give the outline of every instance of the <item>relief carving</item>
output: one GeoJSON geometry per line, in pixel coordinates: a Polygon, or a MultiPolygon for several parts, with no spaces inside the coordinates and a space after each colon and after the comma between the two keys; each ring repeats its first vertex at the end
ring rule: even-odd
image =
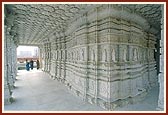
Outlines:
{"type": "Polygon", "coordinates": [[[127,49],[124,49],[123,52],[123,60],[126,61],[127,61],[127,49]]]}
{"type": "Polygon", "coordinates": [[[62,59],[66,58],[65,57],[65,53],[66,52],[62,51],[62,59]]]}
{"type": "Polygon", "coordinates": [[[102,57],[102,61],[107,62],[107,51],[108,50],[104,49],[102,51],[102,55],[101,53],[102,57]]]}
{"type": "Polygon", "coordinates": [[[115,50],[113,49],[111,49],[111,59],[114,63],[116,61],[115,58],[115,50]]]}
{"type": "Polygon", "coordinates": [[[73,52],[71,52],[71,57],[73,61],[73,52]]]}
{"type": "Polygon", "coordinates": [[[88,86],[89,90],[94,90],[95,88],[94,81],[93,80],[89,80],[89,88],[88,86]]]}
{"type": "Polygon", "coordinates": [[[77,50],[77,60],[80,60],[79,52],[77,50]]]}
{"type": "Polygon", "coordinates": [[[99,90],[101,95],[106,97],[107,95],[107,91],[108,93],[107,88],[107,84],[105,82],[101,82],[100,85],[100,89],[99,90]]]}
{"type": "Polygon", "coordinates": [[[82,49],[82,61],[84,61],[84,49],[82,49]]]}
{"type": "Polygon", "coordinates": [[[95,61],[95,52],[96,51],[92,50],[92,61],[95,61]]]}
{"type": "Polygon", "coordinates": [[[55,53],[55,58],[57,61],[57,50],[55,53]]]}
{"type": "Polygon", "coordinates": [[[133,61],[137,61],[138,59],[138,54],[136,53],[138,53],[136,48],[134,48],[133,51],[133,61]]]}
{"type": "Polygon", "coordinates": [[[69,61],[71,58],[71,53],[69,51],[68,56],[69,61]]]}

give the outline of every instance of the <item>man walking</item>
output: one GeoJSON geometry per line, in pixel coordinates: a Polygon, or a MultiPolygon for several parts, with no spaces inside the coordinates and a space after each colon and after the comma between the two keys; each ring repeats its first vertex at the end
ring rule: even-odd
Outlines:
{"type": "Polygon", "coordinates": [[[32,59],[31,58],[30,65],[31,70],[33,70],[33,63],[34,63],[32,59]]]}

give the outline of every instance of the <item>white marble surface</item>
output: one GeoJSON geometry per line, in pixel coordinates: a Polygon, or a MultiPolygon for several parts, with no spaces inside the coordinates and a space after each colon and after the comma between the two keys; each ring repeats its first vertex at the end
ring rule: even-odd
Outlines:
{"type": "MultiPolygon", "coordinates": [[[[55,111],[53,112],[62,111],[107,111],[95,105],[93,105],[83,101],[68,90],[63,84],[58,82],[57,80],[53,80],[45,73],[39,70],[27,71],[23,70],[19,70],[19,71],[16,82],[16,87],[13,91],[13,96],[15,100],[15,102],[9,105],[4,105],[5,112],[10,111],[24,111],[22,112],[29,111],[27,112],[36,111],[55,111]]],[[[158,94],[158,87],[155,87],[155,88],[151,90],[145,99],[145,100],[137,104],[131,105],[126,106],[121,108],[117,108],[113,111],[156,111],[157,102],[158,94]]]]}
{"type": "Polygon", "coordinates": [[[86,102],[86,103],[81,99],[70,92],[64,85],[60,83],[56,80],[52,80],[47,74],[39,70],[28,71],[24,70],[19,70],[15,86],[17,87],[13,90],[13,98],[16,100],[12,104],[4,106],[5,111],[103,111],[104,109],[95,105],[92,105],[86,102]]]}

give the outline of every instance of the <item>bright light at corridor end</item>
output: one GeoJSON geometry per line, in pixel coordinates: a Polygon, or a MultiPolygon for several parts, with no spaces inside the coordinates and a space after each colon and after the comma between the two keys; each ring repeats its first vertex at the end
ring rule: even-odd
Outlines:
{"type": "Polygon", "coordinates": [[[38,56],[38,47],[36,46],[18,46],[17,49],[17,57],[31,57],[38,56]]]}

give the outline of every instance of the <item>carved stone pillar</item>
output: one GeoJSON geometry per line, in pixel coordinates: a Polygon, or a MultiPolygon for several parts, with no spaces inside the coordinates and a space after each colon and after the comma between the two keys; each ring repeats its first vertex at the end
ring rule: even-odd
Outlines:
{"type": "Polygon", "coordinates": [[[64,47],[62,48],[64,52],[63,53],[63,77],[62,75],[63,79],[64,84],[66,80],[66,66],[67,56],[66,43],[66,39],[65,32],[63,32],[63,43],[64,47]]]}
{"type": "Polygon", "coordinates": [[[40,46],[38,47],[38,51],[39,55],[38,53],[39,57],[40,68],[43,70],[44,66],[43,64],[44,62],[43,63],[44,59],[43,54],[44,50],[42,46],[40,46]]]}
{"type": "Polygon", "coordinates": [[[88,23],[87,16],[87,12],[84,16],[84,22],[86,26],[85,27],[86,36],[85,34],[86,43],[85,46],[86,49],[81,49],[81,61],[85,63],[84,64],[86,68],[84,72],[85,72],[84,84],[83,91],[84,97],[83,95],[83,100],[86,101],[87,99],[88,84],[88,79],[89,81],[88,76],[88,69],[87,71],[88,65],[89,53],[89,51],[88,40],[89,42],[88,37],[88,30],[87,21],[88,23]]]}
{"type": "Polygon", "coordinates": [[[55,79],[56,74],[55,76],[56,71],[55,73],[56,63],[55,56],[56,44],[55,33],[54,33],[49,36],[49,38],[51,43],[51,47],[50,51],[51,49],[50,54],[51,52],[50,56],[51,54],[50,61],[50,71],[49,72],[52,79],[55,79]]]}
{"type": "Polygon", "coordinates": [[[14,88],[14,84],[16,79],[17,69],[16,71],[17,66],[17,62],[16,49],[17,46],[16,45],[17,42],[14,41],[15,34],[14,36],[12,32],[11,34],[11,26],[9,25],[5,25],[4,28],[4,104],[8,104],[12,102],[13,101],[12,94],[12,89],[14,88]]]}
{"type": "Polygon", "coordinates": [[[160,51],[160,55],[161,53],[160,58],[160,72],[158,76],[159,88],[159,93],[158,106],[157,110],[162,110],[160,111],[164,110],[164,36],[165,38],[164,33],[164,8],[162,5],[161,9],[162,7],[162,12],[161,27],[161,33],[160,48],[161,46],[160,51]]]}
{"type": "MultiPolygon", "coordinates": [[[[11,88],[12,90],[14,87],[15,77],[14,72],[15,68],[14,70],[15,66],[14,68],[14,62],[13,62],[15,57],[14,56],[13,54],[17,52],[13,52],[14,44],[13,40],[13,36],[12,36],[9,34],[11,33],[7,34],[6,38],[6,42],[7,54],[6,52],[7,56],[6,54],[7,60],[7,67],[8,75],[7,73],[8,79],[8,81],[11,88]]],[[[15,61],[16,63],[16,60],[15,61]]]]}
{"type": "Polygon", "coordinates": [[[98,84],[99,86],[98,81],[98,66],[99,60],[98,62],[99,58],[99,55],[98,57],[99,52],[98,39],[99,35],[98,37],[98,8],[95,9],[96,15],[96,22],[95,35],[96,39],[95,37],[96,42],[95,40],[96,44],[95,43],[96,47],[95,46],[96,49],[95,54],[94,58],[95,56],[95,85],[94,83],[95,87],[95,91],[94,102],[95,103],[97,104],[98,92],[98,84]]]}
{"type": "Polygon", "coordinates": [[[59,43],[58,46],[58,72],[57,77],[58,75],[58,80],[60,80],[61,76],[61,61],[62,55],[61,46],[62,48],[61,43],[61,38],[59,34],[58,36],[59,43]]]}
{"type": "Polygon", "coordinates": [[[9,66],[8,61],[8,54],[7,50],[8,52],[7,48],[8,50],[7,43],[7,37],[9,33],[7,30],[7,26],[5,26],[4,29],[4,104],[10,104],[11,102],[12,97],[12,93],[10,85],[8,79],[9,81],[9,77],[8,74],[9,76],[8,72],[9,74],[8,68],[8,64],[9,66]]]}
{"type": "Polygon", "coordinates": [[[50,68],[51,54],[51,44],[48,38],[44,41],[44,56],[43,54],[44,58],[44,63],[45,67],[44,65],[44,71],[49,72],[50,72],[50,68]]]}
{"type": "Polygon", "coordinates": [[[50,43],[48,38],[43,41],[44,45],[43,43],[44,49],[44,54],[43,52],[44,62],[44,70],[45,72],[49,72],[50,68],[50,64],[49,66],[50,62],[50,50],[51,48],[50,43]]]}
{"type": "Polygon", "coordinates": [[[46,66],[47,60],[47,54],[46,49],[47,51],[47,47],[46,43],[43,44],[44,50],[43,54],[44,62],[43,66],[44,64],[43,68],[44,66],[44,70],[46,73],[47,64],[46,66]]]}

